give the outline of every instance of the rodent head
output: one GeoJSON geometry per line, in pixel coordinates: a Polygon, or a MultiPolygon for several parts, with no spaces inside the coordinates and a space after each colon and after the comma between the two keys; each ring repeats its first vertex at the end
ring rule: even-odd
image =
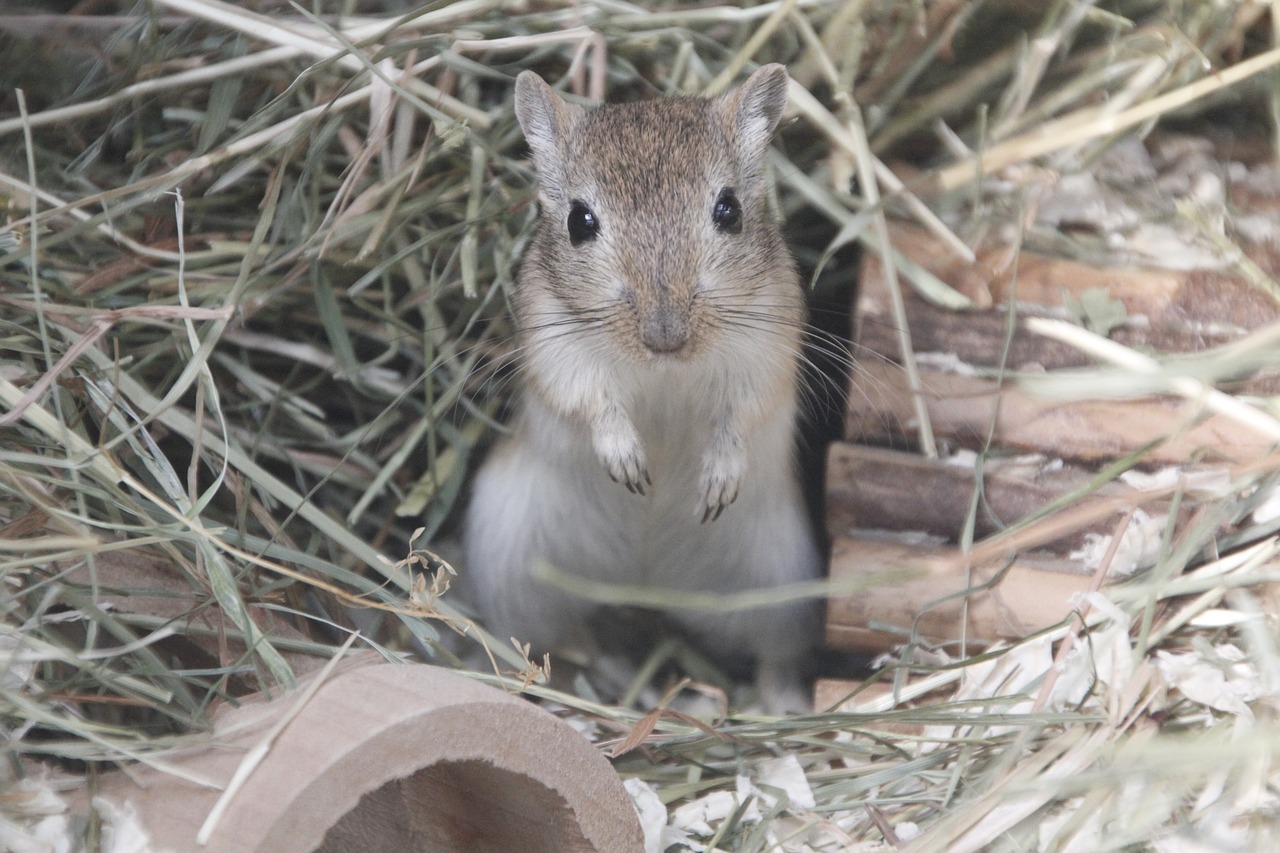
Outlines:
{"type": "Polygon", "coordinates": [[[541,225],[525,259],[516,303],[519,323],[527,331],[553,327],[557,335],[598,336],[631,362],[692,358],[738,330],[760,330],[781,319],[798,328],[802,306],[790,257],[767,208],[764,163],[770,139],[786,105],[788,77],[782,65],[766,65],[738,88],[718,98],[683,97],[586,109],[565,102],[534,72],[522,72],[516,83],[516,111],[540,177],[541,225]]]}

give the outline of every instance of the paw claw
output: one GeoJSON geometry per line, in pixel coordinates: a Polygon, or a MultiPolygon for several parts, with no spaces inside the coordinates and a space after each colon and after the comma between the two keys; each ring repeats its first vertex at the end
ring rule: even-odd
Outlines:
{"type": "Polygon", "coordinates": [[[646,486],[651,486],[652,482],[644,464],[642,455],[634,455],[624,459],[601,459],[610,477],[615,483],[621,483],[631,494],[646,495],[646,486]]]}
{"type": "Polygon", "coordinates": [[[716,479],[712,479],[704,488],[703,497],[699,507],[702,512],[701,523],[715,522],[728,506],[735,502],[738,496],[738,483],[716,479]]]}
{"type": "Polygon", "coordinates": [[[611,478],[614,482],[621,483],[630,493],[642,496],[646,494],[646,484],[652,484],[642,460],[633,457],[618,462],[608,468],[611,478]]]}
{"type": "Polygon", "coordinates": [[[620,409],[612,408],[595,424],[593,438],[597,455],[609,476],[614,482],[623,484],[631,494],[645,495],[646,486],[652,483],[647,471],[644,452],[633,426],[620,409]]]}
{"type": "Polygon", "coordinates": [[[702,523],[713,522],[719,518],[727,507],[738,499],[741,482],[746,470],[746,459],[739,442],[730,439],[715,444],[704,458],[704,465],[700,484],[701,500],[699,506],[702,523]]]}

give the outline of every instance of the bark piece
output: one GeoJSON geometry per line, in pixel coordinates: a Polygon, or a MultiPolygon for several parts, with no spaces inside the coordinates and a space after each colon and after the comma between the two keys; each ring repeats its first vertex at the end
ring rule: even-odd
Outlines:
{"type": "Polygon", "coordinates": [[[1073,613],[1073,597],[1088,590],[1093,578],[1079,572],[1076,564],[1050,558],[1018,557],[1011,566],[991,565],[966,569],[963,555],[953,548],[923,548],[894,543],[839,537],[833,544],[831,566],[833,584],[900,573],[903,580],[874,584],[848,596],[834,596],[828,601],[827,644],[832,649],[865,652],[885,651],[914,637],[930,643],[954,642],[963,636],[976,643],[1018,638],[1061,622],[1073,613]]]}

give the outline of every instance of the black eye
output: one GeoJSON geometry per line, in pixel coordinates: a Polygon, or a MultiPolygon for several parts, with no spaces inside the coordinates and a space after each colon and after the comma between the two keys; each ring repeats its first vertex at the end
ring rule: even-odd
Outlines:
{"type": "Polygon", "coordinates": [[[571,205],[567,220],[567,228],[571,245],[577,246],[596,237],[599,232],[599,220],[590,208],[584,203],[578,200],[573,200],[571,205]]]}
{"type": "Polygon", "coordinates": [[[732,188],[724,188],[720,192],[713,209],[713,221],[717,229],[723,233],[732,234],[740,234],[742,227],[742,213],[741,206],[732,188]]]}

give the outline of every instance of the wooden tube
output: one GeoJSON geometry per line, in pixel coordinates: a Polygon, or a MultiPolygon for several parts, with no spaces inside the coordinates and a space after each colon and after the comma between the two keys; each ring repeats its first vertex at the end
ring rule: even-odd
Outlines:
{"type": "Polygon", "coordinates": [[[237,792],[203,848],[197,844],[196,834],[246,753],[298,702],[294,693],[270,702],[255,699],[216,714],[214,735],[207,742],[162,762],[215,785],[207,787],[152,768],[137,766],[100,780],[95,798],[134,809],[155,850],[284,853],[356,851],[642,851],[641,830],[632,803],[608,761],[578,732],[540,707],[454,672],[426,665],[380,664],[347,668],[330,677],[273,741],[265,758],[237,792]]]}

